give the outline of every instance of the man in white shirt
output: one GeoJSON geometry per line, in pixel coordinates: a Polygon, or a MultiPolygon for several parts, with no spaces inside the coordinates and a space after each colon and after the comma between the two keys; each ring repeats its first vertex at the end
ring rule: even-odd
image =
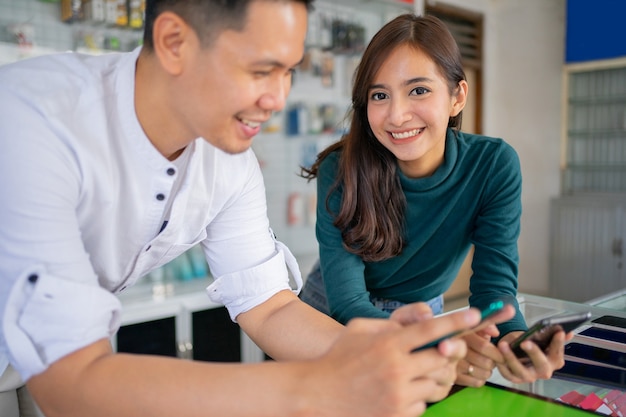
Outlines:
{"type": "Polygon", "coordinates": [[[464,342],[449,339],[435,348],[411,354],[412,349],[454,330],[464,329],[479,321],[476,310],[433,319],[424,304],[403,308],[389,320],[356,320],[344,327],[301,302],[289,283],[287,263],[298,282],[297,264],[287,249],[273,238],[266,213],[265,192],[261,172],[250,146],[262,123],[284,107],[293,71],[303,57],[309,0],[156,0],[147,2],[144,46],[130,53],[91,57],[70,53],[32,59],[0,68],[0,177],[0,312],[0,369],[16,369],[47,417],[199,416],[204,415],[255,416],[307,415],[332,416],[415,416],[423,412],[426,402],[444,398],[455,378],[456,362],[466,353],[464,342]],[[108,340],[119,326],[120,304],[115,295],[144,275],[198,244],[202,245],[215,281],[206,289],[210,298],[226,305],[231,316],[262,349],[278,361],[259,364],[211,364],[144,355],[115,354],[108,340]]]}

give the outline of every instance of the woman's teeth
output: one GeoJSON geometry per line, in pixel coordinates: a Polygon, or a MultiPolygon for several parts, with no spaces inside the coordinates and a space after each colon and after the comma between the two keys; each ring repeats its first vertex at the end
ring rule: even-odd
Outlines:
{"type": "Polygon", "coordinates": [[[406,132],[398,133],[391,133],[392,137],[395,139],[405,139],[416,135],[422,132],[423,128],[419,129],[414,129],[406,132]]]}

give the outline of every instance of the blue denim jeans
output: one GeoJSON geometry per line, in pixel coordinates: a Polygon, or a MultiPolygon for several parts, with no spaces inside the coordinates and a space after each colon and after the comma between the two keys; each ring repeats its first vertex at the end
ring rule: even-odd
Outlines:
{"type": "MultiPolygon", "coordinates": [[[[306,280],[299,296],[305,302],[323,313],[330,315],[325,289],[318,260],[313,267],[306,280]]],[[[391,313],[405,304],[399,301],[374,297],[370,297],[371,304],[382,310],[391,313]]],[[[444,306],[443,295],[440,295],[426,302],[430,305],[434,315],[443,313],[444,306]]]]}
{"type": "MultiPolygon", "coordinates": [[[[372,302],[374,306],[384,311],[389,313],[393,313],[397,309],[402,306],[406,304],[402,302],[394,300],[374,297],[370,297],[370,301],[372,302]]],[[[426,301],[432,310],[434,316],[443,313],[443,309],[444,305],[443,295],[440,295],[430,300],[426,301]]]]}

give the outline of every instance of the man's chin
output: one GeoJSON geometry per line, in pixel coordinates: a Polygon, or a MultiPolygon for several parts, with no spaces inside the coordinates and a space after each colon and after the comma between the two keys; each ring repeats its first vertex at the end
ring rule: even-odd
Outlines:
{"type": "Polygon", "coordinates": [[[245,141],[239,141],[235,143],[230,142],[225,144],[223,143],[216,144],[209,141],[212,145],[224,152],[228,154],[235,155],[243,153],[247,151],[251,146],[253,142],[252,139],[245,141]]]}

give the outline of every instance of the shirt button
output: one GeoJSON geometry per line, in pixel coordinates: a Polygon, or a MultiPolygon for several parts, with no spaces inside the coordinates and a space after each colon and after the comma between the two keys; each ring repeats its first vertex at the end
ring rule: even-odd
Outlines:
{"type": "Polygon", "coordinates": [[[175,169],[170,167],[170,168],[167,169],[166,173],[171,176],[173,176],[176,172],[176,170],[175,169]]]}
{"type": "Polygon", "coordinates": [[[165,199],[165,195],[160,193],[156,195],[156,199],[159,201],[163,201],[165,199]]]}

